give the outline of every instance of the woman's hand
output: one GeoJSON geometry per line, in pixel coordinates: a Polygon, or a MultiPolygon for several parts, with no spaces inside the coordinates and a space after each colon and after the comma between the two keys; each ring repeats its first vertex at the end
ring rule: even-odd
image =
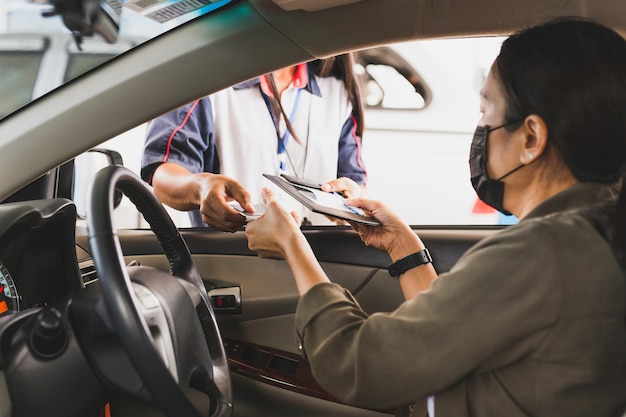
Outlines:
{"type": "Polygon", "coordinates": [[[285,245],[290,245],[293,240],[295,235],[299,233],[299,223],[297,214],[295,212],[289,213],[276,201],[273,193],[269,188],[264,188],[262,193],[263,201],[266,207],[263,216],[248,223],[246,227],[246,234],[250,250],[257,252],[262,258],[285,259],[285,245]]]}
{"type": "Polygon", "coordinates": [[[354,222],[350,222],[353,229],[358,232],[363,242],[367,245],[386,251],[394,262],[425,247],[419,238],[403,220],[382,203],[374,200],[362,199],[350,199],[345,202],[352,206],[358,207],[380,222],[381,226],[372,226],[354,222]]]}
{"type": "Polygon", "coordinates": [[[273,192],[267,188],[263,188],[263,200],[266,206],[265,213],[259,218],[248,223],[246,227],[246,233],[249,248],[264,258],[285,259],[291,268],[299,294],[304,294],[317,284],[330,282],[328,278],[316,259],[314,254],[304,235],[300,232],[299,223],[296,213],[289,213],[275,200],[273,192]]]}

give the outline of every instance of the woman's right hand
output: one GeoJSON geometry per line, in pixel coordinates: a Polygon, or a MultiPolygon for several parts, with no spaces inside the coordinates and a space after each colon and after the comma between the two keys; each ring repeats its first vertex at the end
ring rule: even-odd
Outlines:
{"type": "Polygon", "coordinates": [[[298,217],[295,212],[289,213],[275,200],[273,192],[269,188],[264,188],[262,193],[265,206],[265,212],[261,217],[248,223],[246,227],[246,236],[248,240],[248,247],[259,254],[262,258],[285,259],[291,268],[299,294],[303,295],[316,285],[330,282],[324,271],[317,260],[306,238],[300,230],[298,217]]]}
{"type": "Polygon", "coordinates": [[[350,223],[352,227],[359,235],[365,244],[385,251],[390,255],[393,262],[419,250],[423,249],[423,245],[419,238],[403,220],[390,209],[381,202],[373,200],[360,199],[350,199],[345,202],[352,206],[358,207],[380,222],[381,226],[374,226],[353,222],[350,223]]]}
{"type": "Polygon", "coordinates": [[[293,245],[294,237],[300,234],[298,217],[295,212],[289,213],[275,200],[274,193],[268,188],[264,188],[262,192],[262,196],[265,207],[265,211],[262,216],[248,223],[246,227],[246,236],[248,240],[248,245],[251,250],[258,253],[260,257],[264,258],[281,259],[285,259],[285,246],[293,245]]]}

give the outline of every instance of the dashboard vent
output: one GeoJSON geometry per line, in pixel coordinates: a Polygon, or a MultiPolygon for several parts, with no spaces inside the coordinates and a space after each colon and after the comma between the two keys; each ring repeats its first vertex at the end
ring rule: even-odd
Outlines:
{"type": "Polygon", "coordinates": [[[94,264],[85,265],[80,268],[81,276],[84,284],[87,285],[95,281],[98,279],[97,272],[94,264]]]}

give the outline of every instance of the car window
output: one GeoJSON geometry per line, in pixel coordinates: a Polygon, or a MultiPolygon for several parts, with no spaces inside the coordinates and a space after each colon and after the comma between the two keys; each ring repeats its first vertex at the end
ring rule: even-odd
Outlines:
{"type": "MultiPolygon", "coordinates": [[[[516,218],[503,216],[478,200],[469,180],[468,156],[471,138],[479,117],[479,92],[490,65],[498,51],[502,38],[417,41],[389,45],[358,52],[356,70],[364,99],[365,131],[363,135],[362,154],[368,171],[367,196],[386,202],[411,225],[487,225],[516,223],[516,218]]],[[[103,145],[119,151],[122,155],[126,166],[139,173],[142,147],[147,127],[141,126],[103,145]]],[[[131,215],[130,202],[123,200],[119,213],[119,224],[131,227],[145,227],[142,216],[131,215]]],[[[188,214],[168,208],[178,227],[189,226],[188,214]]]]}
{"type": "Polygon", "coordinates": [[[359,56],[364,64],[364,90],[366,99],[363,156],[368,169],[368,195],[389,204],[411,225],[424,225],[511,224],[517,222],[514,218],[501,215],[478,200],[469,180],[468,156],[471,138],[479,117],[479,93],[491,63],[496,56],[503,38],[477,38],[417,41],[395,44],[360,52],[359,56]]]}
{"type": "Polygon", "coordinates": [[[103,53],[95,54],[71,53],[68,57],[67,67],[64,76],[64,82],[68,81],[100,65],[114,57],[116,55],[103,53]]]}
{"type": "Polygon", "coordinates": [[[37,80],[39,70],[44,53],[45,44],[42,39],[34,37],[6,37],[0,40],[0,82],[0,96],[4,98],[0,103],[0,119],[16,109],[21,107],[31,101],[37,80]]]}
{"type": "Polygon", "coordinates": [[[423,109],[431,99],[431,92],[426,83],[414,67],[395,51],[393,46],[384,46],[356,52],[357,65],[355,71],[357,73],[366,108],[402,109],[423,109]]]}

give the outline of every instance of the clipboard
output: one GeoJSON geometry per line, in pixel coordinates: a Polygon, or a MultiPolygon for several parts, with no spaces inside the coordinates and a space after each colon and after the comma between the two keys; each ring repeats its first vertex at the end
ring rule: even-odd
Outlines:
{"type": "Polygon", "coordinates": [[[323,192],[320,185],[305,179],[267,174],[262,175],[267,178],[295,199],[313,212],[341,219],[348,221],[361,223],[373,226],[380,226],[381,224],[374,218],[364,213],[361,209],[345,204],[345,198],[338,193],[323,192]]]}

